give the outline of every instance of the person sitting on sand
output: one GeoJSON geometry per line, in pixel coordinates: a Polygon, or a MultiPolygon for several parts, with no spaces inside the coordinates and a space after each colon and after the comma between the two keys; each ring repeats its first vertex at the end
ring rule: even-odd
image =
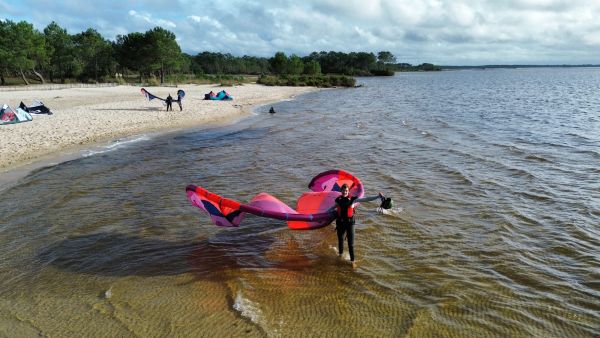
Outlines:
{"type": "Polygon", "coordinates": [[[346,235],[350,257],[353,267],[355,266],[354,259],[354,250],[353,246],[354,242],[354,226],[355,222],[354,217],[354,211],[355,203],[372,201],[378,198],[384,201],[384,196],[381,192],[376,196],[359,198],[356,196],[349,196],[349,188],[347,184],[343,184],[341,188],[341,195],[335,199],[335,206],[330,209],[330,213],[336,211],[336,227],[338,239],[338,253],[341,258],[343,251],[343,243],[344,233],[346,235]]]}
{"type": "Polygon", "coordinates": [[[167,111],[171,110],[172,112],[172,103],[173,99],[171,95],[170,96],[170,92],[166,99],[167,109],[167,111]]]}

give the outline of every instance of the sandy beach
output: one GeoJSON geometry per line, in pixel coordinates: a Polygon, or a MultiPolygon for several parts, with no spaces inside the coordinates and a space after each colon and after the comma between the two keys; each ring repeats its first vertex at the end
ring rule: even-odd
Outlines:
{"type": "Polygon", "coordinates": [[[169,87],[152,87],[146,88],[154,95],[165,98],[169,93],[176,98],[177,89],[182,89],[187,93],[183,103],[183,111],[174,103],[174,110],[168,112],[162,102],[157,100],[148,101],[140,92],[141,87],[131,86],[45,90],[0,91],[0,103],[16,108],[22,100],[28,106],[34,99],[40,100],[53,111],[53,115],[34,115],[31,122],[0,126],[0,134],[3,144],[0,150],[0,171],[7,171],[36,161],[42,158],[57,156],[66,151],[84,148],[91,145],[112,140],[146,133],[176,130],[211,124],[225,124],[250,113],[252,108],[258,105],[284,100],[300,94],[316,90],[311,87],[270,87],[254,84],[246,84],[241,86],[223,87],[216,85],[183,85],[177,88],[169,87]],[[209,101],[203,100],[205,92],[225,90],[234,97],[234,101],[209,101]]]}

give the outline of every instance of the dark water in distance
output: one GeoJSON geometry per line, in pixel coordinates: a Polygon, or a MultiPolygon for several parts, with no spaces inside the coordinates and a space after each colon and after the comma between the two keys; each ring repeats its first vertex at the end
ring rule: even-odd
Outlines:
{"type": "Polygon", "coordinates": [[[362,78],[362,88],[326,90],[274,105],[278,113],[270,116],[264,106],[256,115],[230,127],[164,136],[36,171],[0,195],[0,336],[240,336],[317,336],[321,335],[439,337],[506,336],[564,337],[592,337],[600,334],[600,94],[600,68],[553,68],[398,74],[391,78],[362,78]],[[282,222],[250,216],[239,229],[213,227],[207,216],[188,204],[184,189],[190,182],[243,202],[264,190],[293,206],[313,175],[332,168],[346,169],[362,179],[368,196],[383,191],[400,207],[385,215],[377,211],[375,202],[359,207],[356,240],[357,269],[336,257],[336,236],[331,227],[313,231],[289,231],[282,222]]]}

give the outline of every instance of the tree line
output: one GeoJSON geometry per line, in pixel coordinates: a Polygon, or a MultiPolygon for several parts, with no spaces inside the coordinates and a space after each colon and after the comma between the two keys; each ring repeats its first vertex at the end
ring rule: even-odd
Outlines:
{"type": "Polygon", "coordinates": [[[3,86],[7,77],[18,77],[26,84],[33,82],[46,83],[46,81],[63,83],[74,80],[81,82],[107,82],[118,81],[123,75],[137,77],[140,82],[154,77],[164,84],[165,78],[186,74],[199,77],[209,74],[236,74],[292,76],[312,76],[324,74],[333,74],[355,76],[384,75],[393,75],[393,71],[412,70],[438,70],[431,64],[415,66],[404,63],[397,63],[393,54],[385,50],[376,54],[365,52],[315,52],[303,57],[293,54],[289,56],[282,52],[278,52],[271,58],[248,56],[237,57],[230,54],[204,51],[193,56],[182,52],[174,33],[160,27],[156,27],[143,33],[137,32],[117,36],[115,42],[106,39],[94,29],[90,28],[80,33],[70,34],[56,22],[52,22],[41,31],[34,28],[32,24],[24,21],[16,22],[6,20],[0,22],[0,81],[3,86]]]}

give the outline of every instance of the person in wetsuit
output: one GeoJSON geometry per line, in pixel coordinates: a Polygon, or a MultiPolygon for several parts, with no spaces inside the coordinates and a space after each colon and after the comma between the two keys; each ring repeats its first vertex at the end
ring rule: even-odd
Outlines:
{"type": "Polygon", "coordinates": [[[177,100],[176,100],[179,106],[180,110],[181,112],[182,110],[182,101],[183,97],[181,95],[179,91],[178,93],[177,100]]]}
{"type": "Polygon", "coordinates": [[[172,112],[172,103],[173,99],[171,95],[169,94],[166,99],[167,109],[167,111],[171,110],[172,112]]]}
{"type": "Polygon", "coordinates": [[[335,199],[335,205],[332,209],[332,211],[337,209],[336,218],[336,228],[338,239],[338,253],[341,258],[343,251],[343,244],[344,234],[346,234],[350,259],[354,267],[354,250],[353,246],[354,242],[354,207],[355,203],[371,201],[379,198],[383,201],[384,197],[382,193],[376,196],[359,198],[356,196],[349,196],[349,188],[347,184],[343,184],[341,188],[341,195],[335,199]]]}

